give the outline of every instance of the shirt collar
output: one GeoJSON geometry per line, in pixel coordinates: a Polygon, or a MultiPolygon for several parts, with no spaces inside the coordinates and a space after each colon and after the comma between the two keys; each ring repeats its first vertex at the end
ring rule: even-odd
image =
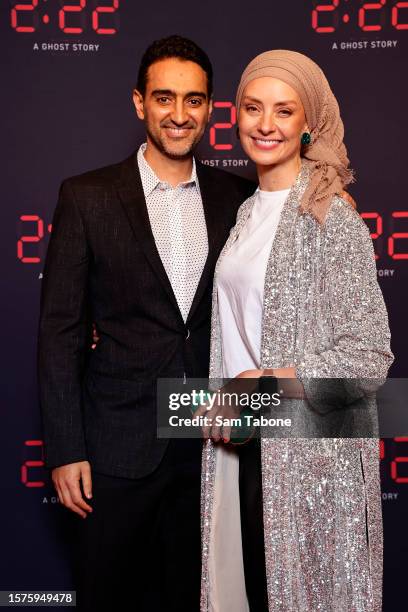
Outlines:
{"type": "MultiPolygon", "coordinates": [[[[145,197],[151,194],[158,186],[158,185],[169,186],[169,184],[160,180],[146,160],[144,154],[146,147],[146,143],[143,143],[139,148],[137,154],[137,160],[141,178],[142,185],[145,197]]],[[[178,187],[181,185],[186,186],[192,184],[197,184],[196,163],[193,156],[192,170],[191,175],[189,180],[179,183],[178,187]]]]}

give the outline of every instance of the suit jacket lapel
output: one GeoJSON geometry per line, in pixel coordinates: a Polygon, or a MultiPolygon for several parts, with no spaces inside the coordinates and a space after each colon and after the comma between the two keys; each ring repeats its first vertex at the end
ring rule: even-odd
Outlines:
{"type": "Polygon", "coordinates": [[[225,229],[220,212],[225,202],[225,193],[221,194],[217,181],[207,173],[206,168],[202,163],[196,160],[196,168],[200,191],[202,199],[207,230],[208,240],[208,255],[190,310],[187,321],[187,326],[204,294],[209,282],[212,282],[214,269],[219,253],[225,240],[225,229]]]}
{"type": "Polygon", "coordinates": [[[150,223],[138,166],[137,161],[137,155],[136,153],[122,163],[123,165],[121,177],[117,183],[117,188],[120,200],[131,225],[133,231],[146,257],[147,261],[162,284],[170,300],[177,310],[182,321],[181,314],[173,291],[156,246],[150,223]]]}

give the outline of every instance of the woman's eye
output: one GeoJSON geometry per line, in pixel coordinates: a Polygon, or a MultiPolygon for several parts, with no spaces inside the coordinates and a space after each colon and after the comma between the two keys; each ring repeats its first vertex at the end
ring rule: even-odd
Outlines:
{"type": "Polygon", "coordinates": [[[249,104],[246,108],[247,111],[250,112],[256,112],[258,110],[257,107],[250,105],[249,104]]]}
{"type": "Polygon", "coordinates": [[[279,111],[279,115],[280,114],[284,116],[289,116],[291,115],[291,111],[287,109],[283,109],[279,111]]]}

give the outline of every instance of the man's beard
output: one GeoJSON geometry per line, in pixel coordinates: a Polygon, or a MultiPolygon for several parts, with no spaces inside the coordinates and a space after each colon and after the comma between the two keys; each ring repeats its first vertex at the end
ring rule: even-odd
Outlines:
{"type": "Polygon", "coordinates": [[[146,131],[150,139],[154,144],[159,151],[167,157],[174,160],[182,160],[191,157],[193,151],[195,147],[201,139],[203,134],[201,133],[197,134],[191,143],[186,144],[186,149],[179,152],[175,152],[169,149],[166,145],[166,143],[156,136],[149,128],[148,122],[146,122],[146,131]]]}

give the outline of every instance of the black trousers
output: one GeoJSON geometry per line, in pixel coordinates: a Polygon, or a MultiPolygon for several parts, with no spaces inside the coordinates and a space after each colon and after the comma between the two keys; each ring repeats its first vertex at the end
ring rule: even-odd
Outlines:
{"type": "Polygon", "coordinates": [[[268,604],[265,557],[262,496],[261,455],[259,438],[254,438],[239,448],[239,478],[241,523],[245,582],[250,612],[268,612],[268,604]]]}
{"type": "Polygon", "coordinates": [[[74,560],[74,578],[77,595],[77,609],[83,612],[98,612],[103,609],[119,610],[123,612],[161,612],[169,610],[180,612],[199,612],[201,559],[200,542],[200,502],[201,440],[171,440],[162,462],[152,474],[140,479],[119,478],[93,472],[93,511],[85,520],[73,514],[75,525],[74,560]]]}

